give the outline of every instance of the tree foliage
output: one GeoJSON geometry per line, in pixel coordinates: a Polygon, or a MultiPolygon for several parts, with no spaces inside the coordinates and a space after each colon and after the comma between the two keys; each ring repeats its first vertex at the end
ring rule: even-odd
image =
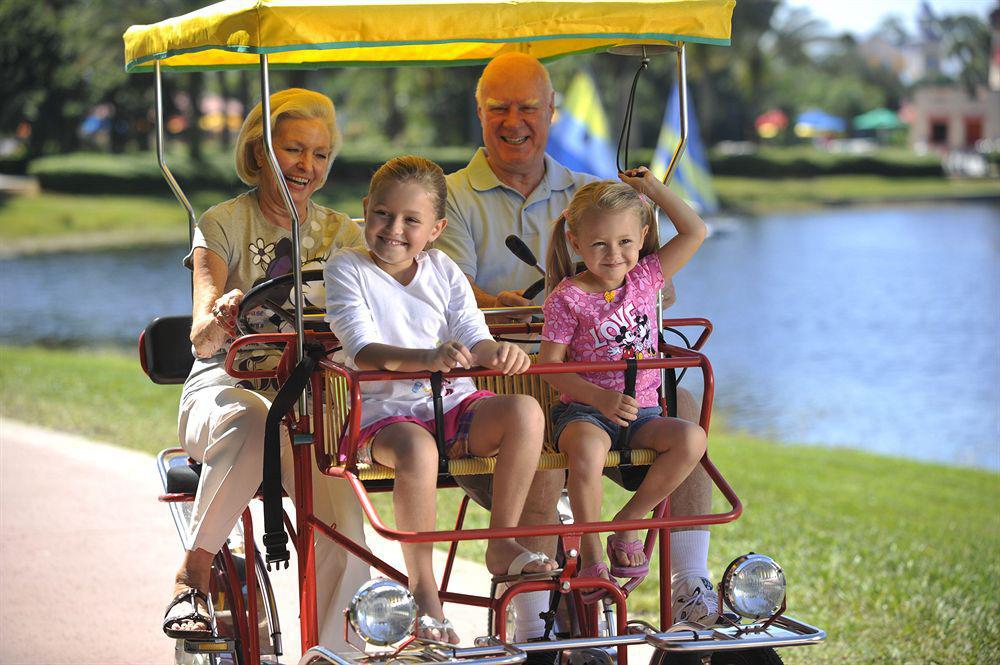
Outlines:
{"type": "MultiPolygon", "coordinates": [[[[30,156],[78,149],[80,123],[98,104],[110,109],[110,146],[113,151],[148,147],[152,119],[153,93],[149,75],[125,75],[121,37],[127,25],[153,22],[198,8],[205,0],[152,0],[140,3],[123,3],[112,0],[3,0],[0,11],[0,136],[10,136],[21,126],[31,126],[30,156]]],[[[692,44],[687,47],[689,85],[706,142],[753,139],[755,117],[775,107],[791,115],[814,105],[846,119],[877,106],[897,108],[908,92],[897,73],[864,57],[854,37],[833,35],[806,10],[790,8],[781,0],[755,0],[736,4],[731,48],[692,44]]],[[[318,72],[274,72],[271,86],[302,85],[328,93],[335,102],[347,140],[387,146],[476,144],[480,133],[472,94],[480,68],[416,69],[365,69],[318,72]]],[[[195,160],[201,154],[202,136],[198,121],[200,99],[210,93],[241,100],[245,109],[259,98],[253,72],[213,72],[199,75],[167,74],[164,79],[166,114],[187,118],[184,142],[195,160]]],[[[955,67],[957,80],[971,90],[985,81],[989,54],[989,31],[984,21],[971,15],[936,18],[935,31],[942,36],[942,53],[955,67]]],[[[584,67],[595,76],[616,135],[623,115],[638,59],[602,54],[563,59],[549,66],[557,90],[564,90],[575,72],[584,67]]],[[[656,57],[640,78],[633,127],[635,145],[654,145],[676,69],[672,56],[656,57]]],[[[889,43],[901,46],[913,40],[899,20],[888,20],[879,33],[889,43]]]]}

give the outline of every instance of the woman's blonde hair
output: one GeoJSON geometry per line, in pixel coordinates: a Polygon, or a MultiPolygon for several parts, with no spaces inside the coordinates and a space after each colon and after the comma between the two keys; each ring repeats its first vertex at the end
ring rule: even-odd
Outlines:
{"type": "MultiPolygon", "coordinates": [[[[270,95],[270,127],[273,135],[280,121],[288,118],[321,120],[327,127],[331,140],[331,153],[328,160],[327,174],[342,145],[342,137],[337,126],[335,109],[332,101],[326,96],[320,93],[300,88],[290,88],[270,95]]],[[[236,171],[240,179],[250,187],[258,186],[263,165],[258,163],[255,153],[256,147],[263,144],[262,106],[259,102],[245,118],[237,140],[235,154],[236,171]]]]}
{"type": "Polygon", "coordinates": [[[432,161],[418,156],[407,155],[394,158],[383,164],[372,176],[368,194],[369,199],[381,188],[387,184],[412,183],[419,185],[430,195],[435,213],[435,220],[445,218],[445,204],[447,193],[445,177],[442,168],[432,161]]]}
{"type": "Polygon", "coordinates": [[[567,209],[554,223],[546,263],[546,287],[549,292],[564,279],[577,273],[572,260],[567,233],[577,236],[579,227],[584,221],[606,212],[635,211],[643,228],[648,228],[639,256],[644,257],[656,251],[659,245],[654,213],[651,206],[631,187],[625,183],[613,181],[600,181],[589,183],[576,191],[567,209]]]}

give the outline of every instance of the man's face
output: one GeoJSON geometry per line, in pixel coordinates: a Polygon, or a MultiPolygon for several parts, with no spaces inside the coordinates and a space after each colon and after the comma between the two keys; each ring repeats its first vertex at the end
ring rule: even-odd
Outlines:
{"type": "Polygon", "coordinates": [[[508,68],[507,71],[496,71],[487,79],[483,81],[478,113],[483,129],[483,138],[490,164],[496,170],[519,174],[532,172],[542,166],[553,112],[553,100],[551,91],[542,78],[533,72],[526,72],[521,68],[508,68]]]}

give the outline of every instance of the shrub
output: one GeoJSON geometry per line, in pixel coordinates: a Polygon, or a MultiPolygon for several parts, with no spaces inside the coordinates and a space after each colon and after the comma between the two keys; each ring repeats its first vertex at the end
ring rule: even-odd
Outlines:
{"type": "MultiPolygon", "coordinates": [[[[903,150],[884,150],[876,153],[857,155],[836,154],[809,148],[766,149],[750,154],[726,155],[716,152],[709,155],[713,174],[766,178],[796,178],[835,175],[878,175],[896,177],[941,177],[943,173],[937,156],[917,156],[903,150]]],[[[72,193],[162,194],[169,192],[153,153],[135,153],[120,155],[97,153],[76,153],[39,158],[30,163],[27,171],[38,178],[43,190],[72,193]]],[[[384,144],[354,144],[346,145],[334,163],[331,178],[350,183],[367,182],[374,171],[389,158],[406,153],[419,154],[435,161],[448,173],[464,167],[476,149],[472,146],[455,146],[416,148],[400,148],[384,144]]],[[[228,191],[242,187],[235,173],[231,154],[217,150],[208,152],[203,161],[196,163],[184,154],[168,154],[167,161],[171,171],[186,193],[203,190],[228,191]]],[[[630,165],[649,164],[653,153],[649,147],[630,150],[630,165]]]]}
{"type": "MultiPolygon", "coordinates": [[[[28,172],[38,178],[43,190],[56,192],[77,193],[157,194],[169,192],[153,153],[135,153],[120,155],[97,153],[74,153],[39,158],[31,162],[28,172]]],[[[388,146],[355,145],[346,147],[334,162],[331,178],[355,182],[367,182],[378,167],[392,157],[407,152],[423,155],[438,162],[447,173],[466,165],[475,149],[467,146],[402,150],[388,146]]],[[[236,175],[232,157],[227,151],[208,152],[203,162],[195,162],[185,155],[168,153],[166,160],[172,174],[185,192],[208,190],[226,191],[243,187],[236,175]]]]}
{"type": "MultiPolygon", "coordinates": [[[[137,194],[162,193],[169,190],[154,156],[150,153],[136,153],[120,155],[97,153],[74,153],[38,158],[29,165],[28,173],[37,177],[43,190],[70,193],[120,193],[137,194]]],[[[222,189],[231,188],[239,182],[228,159],[223,164],[223,154],[208,156],[202,164],[180,155],[168,155],[166,160],[171,172],[184,190],[222,189]]]]}
{"type": "Polygon", "coordinates": [[[904,150],[887,150],[864,154],[843,154],[827,152],[810,148],[792,148],[788,149],[762,149],[754,153],[726,155],[714,152],[709,156],[713,174],[720,175],[771,178],[791,178],[839,175],[877,175],[895,177],[942,177],[943,173],[939,157],[933,155],[919,156],[904,150]]]}

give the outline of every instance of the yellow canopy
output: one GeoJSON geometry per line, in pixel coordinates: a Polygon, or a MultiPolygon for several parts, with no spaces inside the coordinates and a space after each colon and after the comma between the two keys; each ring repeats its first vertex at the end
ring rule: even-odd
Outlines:
{"type": "Polygon", "coordinates": [[[524,51],[544,61],[573,53],[602,51],[616,45],[690,42],[729,45],[733,0],[605,0],[600,2],[541,0],[465,0],[425,0],[414,2],[391,0],[225,0],[196,11],[154,24],[129,27],[124,36],[126,71],[149,71],[157,59],[163,68],[204,70],[257,67],[260,54],[268,54],[272,67],[311,68],[334,66],[462,65],[480,64],[505,51],[524,51]]]}

